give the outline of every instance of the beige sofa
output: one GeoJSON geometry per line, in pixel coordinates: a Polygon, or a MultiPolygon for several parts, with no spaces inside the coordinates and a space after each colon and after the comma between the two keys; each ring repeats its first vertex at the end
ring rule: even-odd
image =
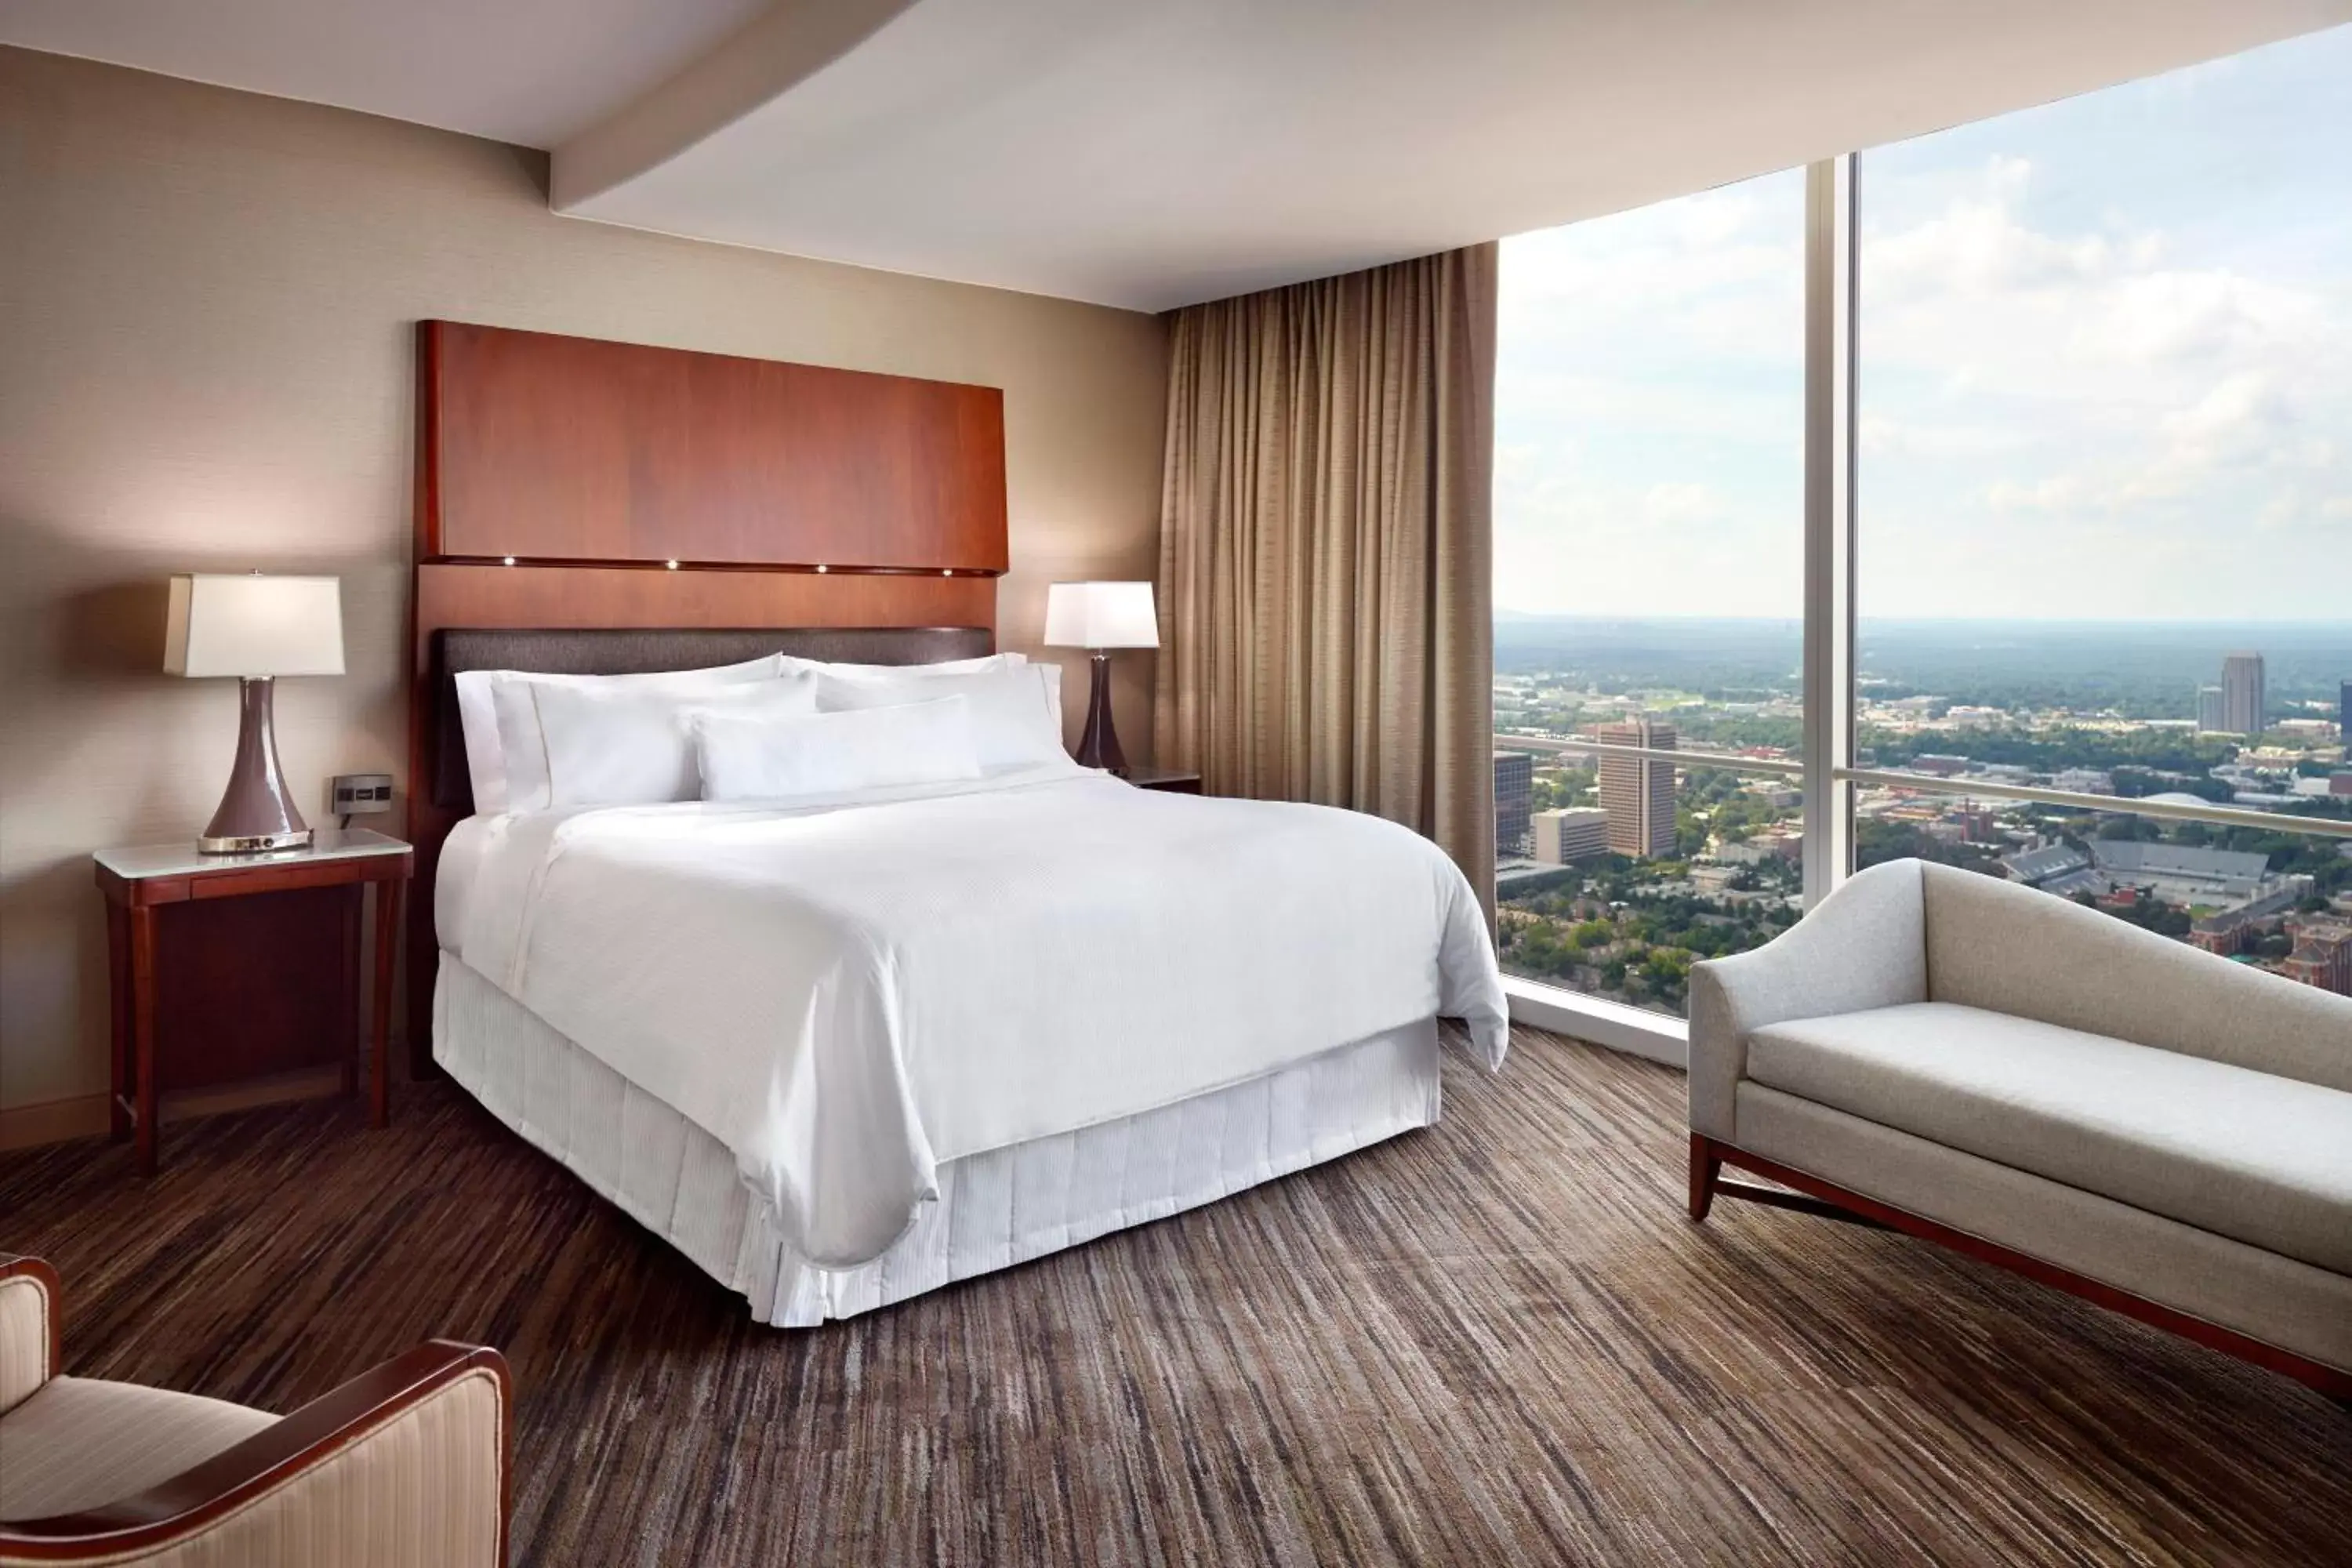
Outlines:
{"type": "Polygon", "coordinates": [[[492,1568],[506,1562],[509,1389],[508,1368],[496,1350],[433,1341],[373,1368],[284,1418],[226,1402],[131,1384],[58,1375],[61,1304],[58,1275],[42,1260],[0,1255],[0,1565],[67,1563],[174,1568],[492,1568]]]}
{"type": "Polygon", "coordinates": [[[1905,859],[1863,871],[1766,948],[1695,966],[1691,984],[1691,1215],[1703,1220],[1717,1193],[1793,1207],[1829,1208],[1945,1242],[2352,1399],[2352,1000],[2255,972],[2053,896],[1948,867],[1905,859]],[[1761,1174],[1806,1196],[1722,1179],[1725,1163],[1761,1174]]]}

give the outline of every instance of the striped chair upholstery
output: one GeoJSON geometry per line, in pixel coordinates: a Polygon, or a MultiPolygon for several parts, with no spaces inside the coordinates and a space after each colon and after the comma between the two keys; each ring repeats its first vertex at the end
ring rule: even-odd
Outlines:
{"type": "Polygon", "coordinates": [[[58,1374],[60,1295],[55,1273],[37,1259],[0,1258],[0,1564],[62,1562],[196,1568],[491,1568],[506,1559],[509,1384],[504,1360],[488,1349],[431,1341],[283,1418],[213,1399],[58,1374]]]}
{"type": "Polygon", "coordinates": [[[0,1260],[0,1268],[11,1261],[27,1265],[12,1272],[0,1273],[0,1416],[4,1416],[43,1385],[54,1373],[58,1339],[54,1274],[31,1259],[0,1260]]]}

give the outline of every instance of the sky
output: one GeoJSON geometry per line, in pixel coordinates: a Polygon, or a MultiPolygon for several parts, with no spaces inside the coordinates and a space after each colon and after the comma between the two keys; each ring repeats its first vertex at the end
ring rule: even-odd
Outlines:
{"type": "MultiPolygon", "coordinates": [[[[1867,617],[2352,621],[2352,89],[2350,26],[1862,153],[1860,610],[1867,617]]],[[[1801,616],[1802,171],[1793,170],[1639,210],[1503,242],[1496,404],[1496,604],[1521,614],[1801,616]]]]}

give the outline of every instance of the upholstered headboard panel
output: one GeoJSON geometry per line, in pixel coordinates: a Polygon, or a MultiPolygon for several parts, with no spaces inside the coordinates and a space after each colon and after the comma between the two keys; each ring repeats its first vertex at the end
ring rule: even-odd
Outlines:
{"type": "Polygon", "coordinates": [[[623,674],[701,668],[739,662],[779,652],[808,658],[885,665],[912,664],[982,656],[994,651],[993,632],[984,627],[654,628],[531,629],[444,628],[432,633],[431,679],[435,693],[433,804],[467,815],[473,806],[456,695],[455,675],[478,669],[507,669],[561,674],[623,674]]]}

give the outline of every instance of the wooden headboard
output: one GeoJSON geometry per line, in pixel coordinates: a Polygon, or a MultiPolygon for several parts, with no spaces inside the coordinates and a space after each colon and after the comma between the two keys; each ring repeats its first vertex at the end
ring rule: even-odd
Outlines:
{"type": "Polygon", "coordinates": [[[448,630],[954,629],[954,637],[880,638],[879,663],[917,657],[922,647],[993,646],[996,581],[1008,564],[1002,392],[989,388],[427,320],[419,325],[415,567],[411,608],[407,828],[419,852],[407,927],[411,1068],[429,1072],[430,1002],[436,960],[432,893],[440,846],[466,808],[435,781],[450,777],[436,652],[448,630]]]}

